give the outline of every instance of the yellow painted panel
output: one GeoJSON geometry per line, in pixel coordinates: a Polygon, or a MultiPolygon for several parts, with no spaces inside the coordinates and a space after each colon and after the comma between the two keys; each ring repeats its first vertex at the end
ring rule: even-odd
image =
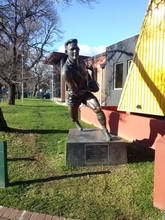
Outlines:
{"type": "Polygon", "coordinates": [[[128,74],[122,93],[119,103],[118,110],[141,113],[156,115],[165,116],[165,0],[150,0],[147,11],[136,46],[133,61],[130,66],[128,74]]]}

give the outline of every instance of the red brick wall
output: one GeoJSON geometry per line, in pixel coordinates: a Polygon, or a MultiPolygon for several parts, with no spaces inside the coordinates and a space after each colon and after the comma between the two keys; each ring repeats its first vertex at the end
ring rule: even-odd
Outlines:
{"type": "MultiPolygon", "coordinates": [[[[138,115],[134,115],[127,113],[115,111],[102,107],[104,108],[102,108],[105,114],[107,122],[107,127],[108,129],[112,134],[120,136],[127,139],[131,141],[135,141],[141,145],[145,145],[150,146],[154,148],[155,146],[156,141],[165,135],[165,120],[150,118],[152,117],[146,117],[138,115]]],[[[90,109],[84,106],[82,107],[81,108],[81,120],[94,125],[97,127],[100,127],[99,123],[97,120],[96,114],[90,109]]]]}

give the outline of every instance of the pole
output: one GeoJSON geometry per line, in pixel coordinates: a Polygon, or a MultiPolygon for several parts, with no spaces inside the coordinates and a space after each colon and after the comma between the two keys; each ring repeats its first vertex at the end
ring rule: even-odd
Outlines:
{"type": "Polygon", "coordinates": [[[24,84],[23,80],[24,76],[24,72],[23,63],[23,59],[24,55],[22,53],[22,94],[21,99],[22,97],[22,103],[24,99],[24,84]]]}
{"type": "Polygon", "coordinates": [[[54,97],[53,90],[54,92],[54,75],[52,70],[52,101],[54,97]]]}
{"type": "Polygon", "coordinates": [[[7,144],[6,142],[0,141],[0,187],[4,187],[8,186],[8,176],[7,161],[7,144]]]}

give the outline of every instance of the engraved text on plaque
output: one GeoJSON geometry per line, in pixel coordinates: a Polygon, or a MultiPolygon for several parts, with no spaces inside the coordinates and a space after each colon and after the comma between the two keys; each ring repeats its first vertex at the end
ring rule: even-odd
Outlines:
{"type": "Polygon", "coordinates": [[[85,147],[85,163],[88,164],[92,164],[99,163],[103,164],[107,162],[108,162],[109,152],[108,152],[109,150],[108,149],[109,145],[107,144],[86,144],[85,147]]]}

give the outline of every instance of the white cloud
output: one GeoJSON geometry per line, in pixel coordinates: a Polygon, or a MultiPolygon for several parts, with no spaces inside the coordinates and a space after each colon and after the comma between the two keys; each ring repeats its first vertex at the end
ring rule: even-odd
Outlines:
{"type": "MultiPolygon", "coordinates": [[[[106,48],[107,47],[103,45],[101,46],[93,46],[83,45],[79,44],[80,51],[80,55],[88,56],[92,56],[97,55],[101,53],[105,52],[106,48]]],[[[63,45],[58,48],[58,52],[64,52],[64,47],[63,45]]]]}
{"type": "Polygon", "coordinates": [[[105,52],[106,48],[106,46],[94,46],[94,47],[86,45],[79,45],[80,49],[80,54],[83,55],[92,56],[105,52]]]}
{"type": "Polygon", "coordinates": [[[64,46],[62,45],[56,50],[59,52],[63,52],[64,54],[64,46]]]}

